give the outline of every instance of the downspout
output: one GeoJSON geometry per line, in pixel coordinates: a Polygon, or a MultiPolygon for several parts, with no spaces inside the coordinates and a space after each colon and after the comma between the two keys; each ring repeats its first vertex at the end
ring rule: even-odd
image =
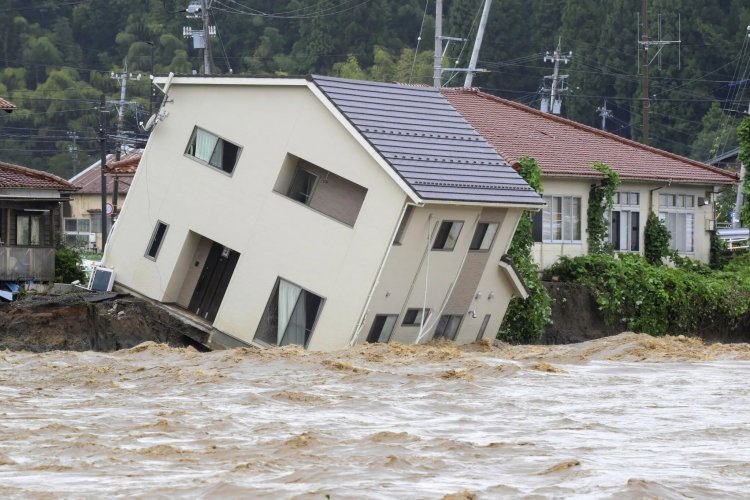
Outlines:
{"type": "Polygon", "coordinates": [[[349,345],[353,346],[360,333],[366,319],[368,309],[380,280],[381,275],[389,256],[391,250],[393,246],[393,242],[400,227],[407,208],[410,205],[418,206],[416,204],[406,202],[403,207],[399,218],[391,235],[387,249],[382,259],[373,284],[367,298],[359,320],[350,339],[349,345]]]}
{"type": "Polygon", "coordinates": [[[653,193],[658,190],[662,189],[666,187],[670,187],[671,185],[672,180],[670,178],[668,182],[665,187],[664,185],[649,190],[649,213],[654,212],[653,207],[654,203],[653,202],[653,193]]]}

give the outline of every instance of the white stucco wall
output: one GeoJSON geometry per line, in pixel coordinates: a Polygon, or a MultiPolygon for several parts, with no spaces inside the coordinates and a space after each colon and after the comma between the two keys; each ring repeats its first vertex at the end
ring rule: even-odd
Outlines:
{"type": "MultiPolygon", "coordinates": [[[[644,255],[644,230],[649,211],[659,212],[659,194],[680,194],[693,195],[696,205],[691,211],[694,215],[694,251],[682,254],[707,263],[710,256],[710,221],[714,219],[714,203],[698,207],[698,197],[705,198],[714,190],[713,186],[690,185],[686,184],[653,183],[625,181],[617,190],[621,192],[639,192],[639,254],[644,255]]],[[[587,218],[588,196],[591,185],[596,179],[572,179],[543,177],[544,196],[579,196],[581,200],[581,211],[582,241],[571,243],[547,242],[535,243],[533,250],[534,260],[543,268],[549,267],[563,255],[573,257],[588,254],[587,235],[587,218]]]]}
{"type": "Polygon", "coordinates": [[[104,264],[115,269],[117,282],[151,298],[168,303],[185,299],[179,295],[189,256],[179,259],[190,230],[241,253],[214,324],[217,329],[245,341],[251,341],[278,276],[326,298],[308,349],[332,349],[347,346],[359,318],[407,196],[306,87],[206,86],[173,84],[170,91],[169,115],[154,130],[107,248],[104,264]],[[369,189],[354,228],[321,214],[272,190],[288,152],[369,189]],[[183,154],[195,125],[243,147],[233,175],[213,169],[183,154]],[[156,261],[143,257],[157,219],[170,225],[156,261]]]}

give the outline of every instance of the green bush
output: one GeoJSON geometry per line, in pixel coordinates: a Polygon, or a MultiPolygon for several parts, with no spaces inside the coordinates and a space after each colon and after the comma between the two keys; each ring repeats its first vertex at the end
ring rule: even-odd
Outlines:
{"type": "Polygon", "coordinates": [[[86,276],[80,262],[80,253],[74,249],[63,247],[58,247],[55,252],[55,281],[61,283],[70,283],[77,280],[85,282],[86,276]]]}
{"type": "Polygon", "coordinates": [[[672,334],[697,334],[702,330],[721,324],[733,329],[750,308],[750,262],[746,259],[737,259],[729,264],[724,271],[712,270],[707,266],[688,259],[677,259],[677,267],[671,267],[651,265],[642,257],[630,253],[617,256],[599,255],[571,258],[564,257],[545,272],[546,279],[554,276],[563,281],[570,281],[585,285],[592,290],[608,325],[620,325],[625,329],[657,335],[672,334]]]}
{"type": "Polygon", "coordinates": [[[650,212],[644,230],[645,258],[651,265],[661,265],[663,257],[672,257],[676,254],[670,250],[669,245],[671,234],[667,227],[662,223],[654,212],[650,212]]]}
{"type": "MultiPolygon", "coordinates": [[[[529,292],[528,299],[515,298],[511,300],[496,338],[511,343],[533,343],[538,342],[546,325],[550,322],[551,312],[551,300],[539,277],[539,270],[532,257],[531,252],[533,245],[533,221],[531,212],[524,212],[521,217],[508,252],[525,285],[529,292]]],[[[541,172],[535,160],[528,157],[524,157],[519,160],[521,167],[519,173],[537,192],[542,193],[541,180],[541,172]]]]}

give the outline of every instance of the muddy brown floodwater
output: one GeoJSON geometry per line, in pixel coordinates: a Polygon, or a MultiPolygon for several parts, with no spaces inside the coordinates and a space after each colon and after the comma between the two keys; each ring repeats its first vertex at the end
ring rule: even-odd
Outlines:
{"type": "Polygon", "coordinates": [[[336,353],[310,353],[292,348],[263,351],[240,349],[207,353],[149,343],[119,352],[0,352],[0,497],[28,497],[108,498],[112,497],[323,498],[487,498],[526,496],[596,498],[746,497],[750,491],[750,345],[703,345],[700,341],[678,337],[655,339],[644,335],[624,334],[573,346],[500,347],[474,345],[459,349],[450,344],[419,346],[367,345],[336,353]]]}

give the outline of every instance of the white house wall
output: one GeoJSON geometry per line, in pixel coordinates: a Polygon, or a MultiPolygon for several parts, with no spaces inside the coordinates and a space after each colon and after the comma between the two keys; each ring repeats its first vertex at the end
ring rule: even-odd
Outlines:
{"type": "Polygon", "coordinates": [[[245,341],[251,341],[278,276],[326,299],[307,348],[324,350],[344,347],[349,342],[394,231],[406,197],[402,191],[306,87],[223,86],[217,89],[191,85],[173,85],[170,92],[169,116],[154,129],[107,249],[104,264],[116,270],[116,282],[158,301],[186,303],[183,284],[197,249],[183,247],[191,241],[191,231],[241,253],[214,324],[217,329],[245,341]],[[288,152],[369,189],[356,222],[352,228],[272,190],[288,152]],[[195,125],[243,147],[232,176],[183,155],[195,125]],[[170,224],[156,261],[143,257],[157,220],[170,224]]]}
{"type": "MultiPolygon", "coordinates": [[[[708,263],[710,255],[710,230],[714,216],[714,203],[697,207],[698,198],[706,198],[709,193],[713,191],[713,186],[704,186],[624,181],[617,190],[621,192],[639,192],[639,254],[644,255],[644,231],[647,218],[652,206],[657,215],[659,211],[659,194],[685,194],[694,196],[696,204],[693,210],[695,223],[694,232],[694,251],[682,255],[708,263]]],[[[533,251],[534,260],[542,269],[553,265],[562,255],[574,257],[588,254],[587,233],[587,219],[588,197],[591,185],[597,181],[596,179],[560,178],[543,177],[542,182],[545,196],[577,196],[581,198],[581,242],[538,242],[534,244],[533,251]]]]}
{"type": "Polygon", "coordinates": [[[521,213],[520,209],[509,208],[491,209],[479,207],[426,205],[413,211],[400,245],[394,244],[369,307],[366,320],[358,336],[360,343],[366,339],[376,315],[397,314],[399,318],[389,340],[414,344],[420,331],[420,326],[402,326],[406,309],[426,307],[432,310],[425,324],[422,342],[430,340],[441,314],[464,315],[456,341],[462,343],[475,341],[485,314],[491,314],[491,320],[485,332],[485,338],[494,338],[513,292],[513,287],[498,267],[499,258],[506,252],[521,213]],[[494,243],[488,252],[482,252],[480,276],[469,289],[460,290],[455,286],[477,253],[468,251],[476,226],[480,222],[501,222],[494,243]],[[431,246],[441,221],[464,221],[456,245],[452,251],[432,250],[431,246]],[[478,291],[481,295],[480,299],[474,298],[478,291]],[[431,238],[428,242],[428,230],[431,238]]]}

